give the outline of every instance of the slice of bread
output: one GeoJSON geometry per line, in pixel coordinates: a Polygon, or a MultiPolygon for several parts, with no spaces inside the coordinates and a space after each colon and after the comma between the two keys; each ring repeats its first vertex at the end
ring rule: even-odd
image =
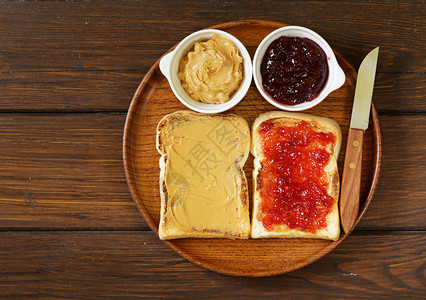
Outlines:
{"type": "Polygon", "coordinates": [[[257,238],[276,237],[285,238],[299,237],[338,240],[340,233],[338,205],[339,189],[339,177],[337,167],[337,161],[342,139],[339,125],[331,119],[306,114],[275,111],[261,114],[255,121],[252,128],[252,137],[251,152],[254,157],[253,183],[254,193],[251,238],[257,238]],[[334,137],[320,150],[317,142],[310,141],[308,135],[299,137],[305,148],[288,148],[297,146],[298,140],[290,140],[298,137],[297,133],[281,133],[292,128],[297,131],[297,124],[314,132],[314,137],[319,132],[333,134],[319,135],[321,136],[334,137]],[[313,173],[317,172],[314,160],[305,160],[300,157],[312,157],[313,154],[306,154],[305,150],[314,153],[323,153],[322,160],[323,165],[318,168],[323,170],[320,177],[311,177],[313,173]],[[275,127],[281,128],[279,134],[265,133],[275,127]],[[316,192],[316,186],[322,186],[322,194],[318,196],[316,192]],[[317,196],[329,202],[318,202],[317,196]],[[309,164],[309,173],[300,173],[305,171],[308,166],[303,164],[309,164]],[[287,147],[287,150],[276,150],[278,147],[287,147]],[[309,174],[303,178],[296,174],[309,174]],[[287,153],[285,157],[278,153],[287,153]],[[318,212],[322,212],[322,220],[318,212]],[[274,173],[268,177],[268,172],[274,173]],[[313,183],[319,180],[319,184],[313,183]],[[277,141],[273,141],[274,136],[277,141]]]}
{"type": "Polygon", "coordinates": [[[186,111],[178,111],[164,117],[157,126],[157,150],[161,154],[160,163],[160,178],[161,212],[159,227],[159,236],[161,240],[187,237],[244,239],[250,236],[250,222],[247,180],[243,168],[248,156],[250,147],[250,130],[246,120],[236,115],[207,115],[186,111]]]}

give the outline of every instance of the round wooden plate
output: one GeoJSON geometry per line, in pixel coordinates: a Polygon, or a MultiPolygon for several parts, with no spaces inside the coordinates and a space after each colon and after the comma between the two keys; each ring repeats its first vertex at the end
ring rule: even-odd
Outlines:
{"type": "MultiPolygon", "coordinates": [[[[153,231],[157,232],[160,215],[159,168],[158,160],[160,156],[156,149],[156,127],[161,118],[165,115],[185,108],[174,96],[165,77],[159,71],[159,59],[151,68],[142,81],[135,94],[128,113],[125,127],[123,151],[125,170],[128,184],[133,198],[142,214],[153,231]]],[[[196,264],[211,270],[229,275],[254,277],[280,274],[301,268],[319,259],[340,244],[348,236],[342,233],[337,242],[315,239],[257,239],[239,240],[217,239],[178,239],[164,242],[182,256],[196,264]]],[[[337,58],[347,77],[344,86],[332,93],[320,104],[304,112],[332,118],[340,124],[343,136],[341,153],[338,162],[340,176],[341,175],[346,145],[347,132],[350,121],[356,78],[356,71],[342,56],[336,53],[337,58]]],[[[373,106],[371,111],[370,124],[365,133],[362,166],[362,175],[360,211],[356,223],[360,220],[371,200],[377,183],[380,165],[381,151],[381,138],[377,113],[373,106]]],[[[264,37],[275,29],[286,25],[281,23],[265,21],[239,21],[217,25],[212,27],[226,31],[237,37],[247,48],[253,58],[256,48],[264,37]]],[[[276,109],[263,99],[252,82],[249,92],[239,105],[225,113],[235,113],[245,118],[250,125],[259,114],[276,109]]],[[[244,168],[248,179],[250,192],[254,157],[250,156],[244,168]]]]}

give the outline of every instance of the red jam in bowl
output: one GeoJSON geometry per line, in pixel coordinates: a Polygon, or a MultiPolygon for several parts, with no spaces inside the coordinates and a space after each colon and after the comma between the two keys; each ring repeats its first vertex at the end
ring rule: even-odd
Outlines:
{"type": "Polygon", "coordinates": [[[326,217],[332,209],[334,200],[327,192],[326,174],[324,168],[329,162],[331,149],[333,149],[336,139],[332,133],[320,132],[314,130],[305,120],[291,126],[276,125],[271,121],[264,121],[259,128],[259,133],[261,137],[264,157],[260,174],[259,188],[262,201],[257,217],[268,231],[273,230],[275,225],[286,225],[291,229],[296,229],[313,233],[320,229],[327,228],[326,217]]]}
{"type": "Polygon", "coordinates": [[[262,60],[260,70],[264,90],[276,101],[282,104],[289,105],[294,105],[314,100],[324,87],[328,77],[329,72],[326,54],[317,43],[307,38],[281,36],[270,44],[265,53],[262,60]]]}

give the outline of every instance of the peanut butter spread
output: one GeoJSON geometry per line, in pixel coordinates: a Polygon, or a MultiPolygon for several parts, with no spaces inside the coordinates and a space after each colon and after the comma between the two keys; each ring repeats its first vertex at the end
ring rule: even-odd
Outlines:
{"type": "Polygon", "coordinates": [[[195,43],[194,49],[181,59],[178,75],[186,92],[196,101],[207,103],[224,103],[230,100],[235,91],[239,88],[242,80],[242,58],[239,54],[237,48],[232,41],[215,33],[208,41],[195,43]]]}
{"type": "Polygon", "coordinates": [[[247,231],[249,226],[249,219],[247,193],[247,183],[241,165],[248,148],[250,140],[250,133],[247,125],[220,116],[199,116],[195,115],[183,121],[179,119],[168,122],[162,131],[161,142],[164,146],[163,151],[167,154],[165,178],[167,209],[165,213],[165,223],[167,227],[180,232],[203,231],[214,231],[238,234],[242,231],[247,231]]]}

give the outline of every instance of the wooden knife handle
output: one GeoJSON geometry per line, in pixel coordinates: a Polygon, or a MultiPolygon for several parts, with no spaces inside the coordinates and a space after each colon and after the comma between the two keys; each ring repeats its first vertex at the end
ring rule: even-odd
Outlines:
{"type": "Polygon", "coordinates": [[[349,128],[348,138],[341,186],[340,209],[341,224],[345,233],[349,232],[353,226],[358,215],[359,211],[360,186],[361,180],[362,156],[363,135],[364,131],[360,129],[355,129],[349,128]]]}

